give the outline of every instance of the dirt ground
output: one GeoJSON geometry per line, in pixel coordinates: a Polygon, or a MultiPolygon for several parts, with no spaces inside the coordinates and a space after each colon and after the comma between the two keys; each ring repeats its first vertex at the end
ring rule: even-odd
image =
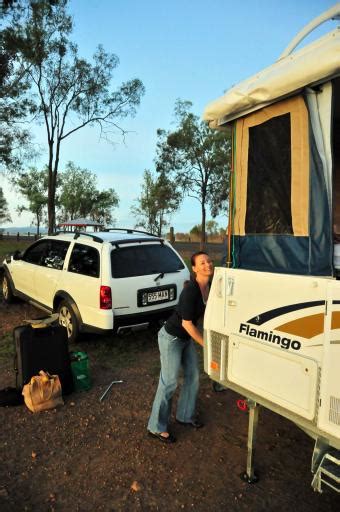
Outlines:
{"type": "MultiPolygon", "coordinates": [[[[198,431],[173,423],[172,430],[178,440],[174,445],[164,445],[146,435],[146,426],[158,379],[159,359],[155,329],[118,338],[84,337],[77,347],[88,352],[93,382],[91,391],[71,394],[65,398],[65,405],[59,409],[33,414],[24,406],[0,408],[1,427],[0,434],[0,508],[2,512],[39,511],[168,511],[192,510],[200,512],[266,511],[335,512],[340,510],[340,496],[330,490],[320,495],[310,487],[312,476],[310,470],[313,442],[292,423],[264,409],[260,413],[256,459],[259,482],[251,485],[242,481],[239,475],[245,470],[248,415],[236,407],[237,395],[229,390],[217,393],[212,390],[212,383],[202,370],[199,404],[199,413],[206,426],[198,431]],[[99,399],[112,379],[122,379],[124,383],[115,385],[100,404],[99,399]]],[[[12,345],[12,328],[23,323],[24,319],[37,317],[41,314],[30,306],[18,303],[8,307],[0,300],[0,388],[14,384],[12,345]]]]}

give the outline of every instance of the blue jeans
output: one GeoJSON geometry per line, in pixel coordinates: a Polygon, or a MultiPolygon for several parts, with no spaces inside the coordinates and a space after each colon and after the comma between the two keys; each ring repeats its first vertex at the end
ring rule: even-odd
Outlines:
{"type": "Polygon", "coordinates": [[[148,424],[148,430],[152,432],[167,432],[171,413],[172,398],[177,387],[177,382],[180,369],[182,366],[184,374],[184,380],[179,397],[177,405],[176,418],[182,422],[189,422],[194,418],[199,385],[199,373],[195,343],[192,339],[186,340],[181,339],[167,333],[163,326],[158,333],[158,341],[160,353],[161,367],[159,382],[148,424]]]}

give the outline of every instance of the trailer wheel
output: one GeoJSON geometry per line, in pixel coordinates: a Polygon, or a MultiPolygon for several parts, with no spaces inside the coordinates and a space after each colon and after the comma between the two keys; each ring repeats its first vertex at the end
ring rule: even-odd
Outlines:
{"type": "Polygon", "coordinates": [[[227,388],[221,384],[215,381],[213,381],[212,385],[214,392],[222,392],[226,390],[227,388]]]}

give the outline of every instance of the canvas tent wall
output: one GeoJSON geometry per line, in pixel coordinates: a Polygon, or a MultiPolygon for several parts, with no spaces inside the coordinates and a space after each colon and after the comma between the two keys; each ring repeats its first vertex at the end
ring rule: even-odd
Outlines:
{"type": "MultiPolygon", "coordinates": [[[[237,120],[235,124],[235,142],[236,154],[234,174],[234,210],[231,215],[233,238],[233,258],[234,266],[247,269],[309,275],[331,275],[333,252],[331,220],[331,187],[327,186],[329,179],[327,157],[322,137],[322,126],[314,110],[314,105],[309,103],[306,94],[296,96],[271,105],[237,120]],[[311,117],[316,117],[312,126],[311,117]]],[[[331,89],[328,85],[317,93],[328,96],[331,89]]]]}
{"type": "Polygon", "coordinates": [[[335,148],[339,146],[339,114],[336,107],[339,103],[340,87],[340,31],[336,30],[292,55],[286,56],[257,75],[234,87],[222,97],[207,106],[204,117],[212,127],[223,129],[228,126],[232,128],[234,143],[233,182],[231,188],[233,194],[230,215],[230,226],[233,234],[230,247],[234,267],[255,270],[293,274],[330,276],[334,274],[333,255],[333,225],[340,225],[340,208],[332,196],[340,197],[340,189],[333,185],[340,180],[336,171],[339,165],[339,157],[335,148]]]}

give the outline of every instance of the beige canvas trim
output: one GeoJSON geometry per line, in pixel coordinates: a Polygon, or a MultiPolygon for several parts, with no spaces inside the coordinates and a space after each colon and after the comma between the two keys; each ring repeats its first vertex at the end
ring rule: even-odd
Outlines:
{"type": "Polygon", "coordinates": [[[291,207],[293,231],[295,236],[308,236],[309,200],[309,149],[308,112],[302,96],[298,96],[267,107],[238,120],[236,124],[236,185],[235,189],[236,199],[235,203],[234,234],[239,235],[245,235],[245,227],[247,196],[247,182],[249,139],[249,128],[259,125],[272,118],[289,113],[291,117],[291,207]]]}
{"type": "Polygon", "coordinates": [[[248,158],[249,134],[249,130],[245,126],[245,119],[239,119],[236,123],[236,169],[235,174],[236,178],[235,197],[234,235],[245,235],[245,230],[246,205],[247,199],[247,180],[248,158]]]}
{"type": "Polygon", "coordinates": [[[216,128],[234,119],[279,100],[279,99],[298,92],[307,86],[338,75],[340,71],[340,31],[336,29],[322,37],[278,61],[228,90],[223,96],[211,102],[207,105],[203,114],[203,119],[208,122],[210,126],[216,128]]]}

